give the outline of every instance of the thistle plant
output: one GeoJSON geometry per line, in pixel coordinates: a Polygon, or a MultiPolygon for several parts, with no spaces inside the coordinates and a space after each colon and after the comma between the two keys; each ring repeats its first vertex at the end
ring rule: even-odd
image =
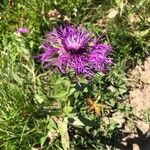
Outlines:
{"type": "MultiPolygon", "coordinates": [[[[112,50],[111,45],[100,42],[100,38],[96,38],[93,33],[80,26],[79,27],[71,25],[64,25],[59,28],[52,31],[46,33],[45,37],[41,46],[43,52],[37,56],[38,60],[42,63],[44,67],[49,68],[54,71],[57,70],[63,74],[68,74],[73,72],[73,74],[78,75],[82,74],[85,77],[90,77],[91,80],[97,72],[103,72],[107,71],[112,62],[109,55],[112,50]]],[[[57,121],[58,127],[60,131],[65,129],[65,137],[67,137],[64,144],[64,139],[61,134],[62,146],[65,150],[69,148],[69,140],[68,125],[74,124],[68,119],[71,118],[76,122],[78,122],[78,125],[84,125],[80,120],[77,111],[76,112],[77,107],[75,106],[76,100],[84,97],[85,101],[89,102],[88,99],[86,101],[86,96],[83,96],[85,90],[88,95],[90,94],[89,88],[91,90],[97,90],[94,87],[94,82],[88,82],[87,78],[82,82],[83,77],[80,81],[74,83],[72,77],[68,79],[68,76],[61,78],[63,77],[58,73],[52,75],[50,79],[53,86],[52,90],[53,92],[52,97],[57,99],[57,102],[61,103],[62,112],[61,116],[62,122],[57,121]],[[80,90],[79,86],[84,88],[80,90]],[[81,85],[86,85],[86,89],[84,86],[81,85]],[[54,79],[56,74],[56,80],[54,79]],[[68,123],[65,122],[66,119],[68,123]],[[64,126],[59,126],[61,124],[64,126]],[[81,90],[83,90],[81,94],[81,90]]],[[[97,104],[97,102],[90,101],[91,103],[87,103],[90,107],[90,109],[93,108],[97,115],[100,116],[101,105],[102,107],[105,105],[97,104]],[[90,104],[92,103],[92,107],[90,104]]],[[[97,79],[100,80],[100,78],[97,79]]]]}
{"type": "Polygon", "coordinates": [[[105,72],[108,68],[108,67],[112,62],[108,56],[109,56],[109,54],[112,50],[111,46],[101,43],[98,38],[95,38],[92,34],[92,33],[81,27],[77,27],[72,25],[64,25],[66,26],[62,26],[58,29],[54,29],[53,31],[49,32],[45,35],[45,38],[43,43],[41,47],[42,47],[43,51],[39,56],[38,54],[38,58],[42,64],[46,67],[50,67],[51,69],[55,69],[57,68],[62,74],[68,73],[73,70],[76,74],[83,74],[87,76],[93,76],[95,72],[105,72]]]}

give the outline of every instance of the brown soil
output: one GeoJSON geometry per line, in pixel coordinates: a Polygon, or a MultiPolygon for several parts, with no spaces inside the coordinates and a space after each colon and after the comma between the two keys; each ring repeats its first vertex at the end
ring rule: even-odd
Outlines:
{"type": "Polygon", "coordinates": [[[132,82],[130,82],[131,88],[129,96],[130,103],[133,108],[134,112],[139,115],[139,113],[143,110],[150,108],[150,56],[145,62],[143,65],[137,65],[135,69],[130,72],[132,82]]]}
{"type": "Polygon", "coordinates": [[[130,133],[122,139],[122,144],[126,146],[122,149],[131,150],[150,150],[150,117],[147,122],[145,120],[143,116],[148,112],[150,113],[150,57],[148,57],[144,63],[145,64],[138,64],[135,68],[135,69],[130,71],[129,73],[130,77],[129,81],[129,85],[131,88],[131,90],[129,92],[129,97],[128,101],[130,104],[133,110],[134,116],[135,114],[136,119],[132,120],[131,120],[129,124],[125,126],[124,133],[130,133]]]}

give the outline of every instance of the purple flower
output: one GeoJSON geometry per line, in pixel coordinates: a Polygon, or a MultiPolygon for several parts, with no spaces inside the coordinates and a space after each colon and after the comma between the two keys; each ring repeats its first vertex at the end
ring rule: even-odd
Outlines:
{"type": "Polygon", "coordinates": [[[53,31],[46,34],[45,39],[42,45],[42,49],[44,50],[42,54],[38,55],[38,59],[47,67],[54,68],[58,68],[61,72],[62,73],[67,73],[73,70],[74,71],[78,74],[84,74],[88,76],[92,76],[95,72],[103,72],[107,70],[108,66],[108,65],[112,63],[108,56],[110,51],[111,51],[111,46],[104,44],[100,43],[97,39],[93,37],[91,33],[80,27],[76,27],[72,25],[67,25],[64,27],[62,27],[58,29],[54,29],[53,31]]]}
{"type": "Polygon", "coordinates": [[[27,33],[29,32],[28,28],[24,27],[21,27],[17,29],[16,33],[20,34],[27,33]]]}

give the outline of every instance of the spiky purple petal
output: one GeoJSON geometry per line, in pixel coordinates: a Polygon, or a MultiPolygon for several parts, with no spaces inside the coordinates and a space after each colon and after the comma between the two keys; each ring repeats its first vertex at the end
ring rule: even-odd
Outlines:
{"type": "Polygon", "coordinates": [[[112,63],[108,56],[111,51],[111,46],[104,44],[101,43],[91,35],[91,33],[80,27],[75,27],[71,25],[68,25],[57,30],[53,30],[53,31],[46,34],[46,37],[42,46],[43,52],[43,53],[39,55],[39,60],[44,64],[47,66],[57,68],[63,73],[67,73],[71,70],[73,70],[78,74],[84,74],[89,76],[93,75],[95,71],[99,71],[102,72],[108,69],[108,65],[112,63]]]}

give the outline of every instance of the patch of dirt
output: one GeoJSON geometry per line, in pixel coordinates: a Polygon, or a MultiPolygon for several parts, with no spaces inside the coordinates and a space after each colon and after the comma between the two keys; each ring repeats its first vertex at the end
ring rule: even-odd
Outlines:
{"type": "Polygon", "coordinates": [[[150,108],[150,57],[148,57],[146,61],[145,61],[143,65],[140,64],[136,66],[136,68],[130,72],[131,80],[130,84],[131,88],[130,92],[129,93],[129,99],[130,103],[133,108],[133,110],[138,116],[140,112],[149,108],[150,108]]]}
{"type": "Polygon", "coordinates": [[[131,88],[131,90],[129,92],[129,97],[128,101],[131,106],[133,110],[134,116],[135,114],[136,119],[133,120],[131,119],[129,124],[125,126],[124,130],[123,131],[124,133],[128,133],[128,135],[123,137],[122,142],[123,140],[122,144],[127,147],[124,149],[138,150],[150,150],[150,123],[148,118],[148,122],[145,121],[143,115],[144,114],[145,114],[147,110],[150,112],[150,57],[148,57],[144,63],[145,64],[138,64],[135,68],[135,69],[130,71],[129,73],[130,77],[129,82],[130,80],[129,85],[131,88]]]}

